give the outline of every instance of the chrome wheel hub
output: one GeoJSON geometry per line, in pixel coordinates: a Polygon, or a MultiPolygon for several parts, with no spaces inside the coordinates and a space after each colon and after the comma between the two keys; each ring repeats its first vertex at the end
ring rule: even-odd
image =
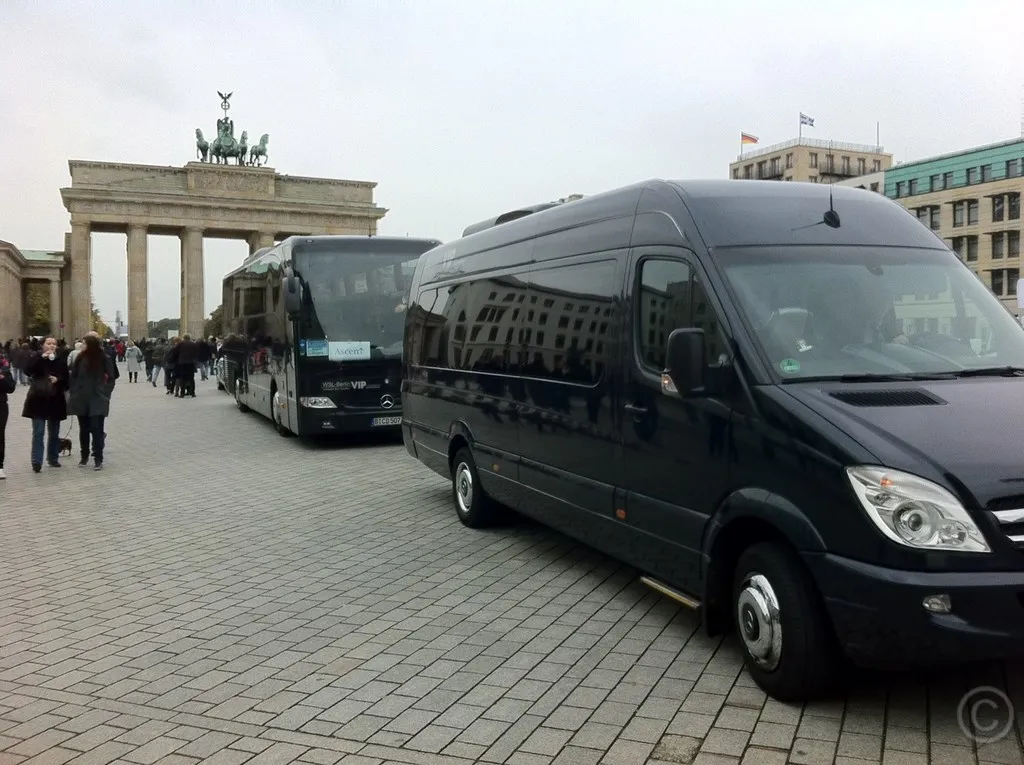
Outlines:
{"type": "Polygon", "coordinates": [[[745,577],[738,596],[736,605],[738,630],[746,651],[760,668],[770,671],[776,668],[781,658],[782,648],[782,633],[781,616],[777,597],[768,579],[762,575],[752,572],[745,577]]]}
{"type": "Polygon", "coordinates": [[[459,513],[463,515],[467,515],[472,507],[474,490],[473,483],[472,474],[468,465],[464,463],[460,463],[457,468],[454,480],[459,513]]]}

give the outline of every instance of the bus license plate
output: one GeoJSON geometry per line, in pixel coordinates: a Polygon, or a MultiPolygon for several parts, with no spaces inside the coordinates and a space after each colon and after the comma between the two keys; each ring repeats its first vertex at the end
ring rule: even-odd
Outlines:
{"type": "Polygon", "coordinates": [[[392,426],[401,425],[402,420],[402,416],[394,416],[390,417],[377,417],[372,419],[371,423],[371,427],[388,426],[392,426]]]}

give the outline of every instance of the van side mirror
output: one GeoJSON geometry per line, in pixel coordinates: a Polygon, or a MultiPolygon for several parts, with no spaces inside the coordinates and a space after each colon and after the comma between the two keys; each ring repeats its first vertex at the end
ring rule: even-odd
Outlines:
{"type": "Polygon", "coordinates": [[[687,397],[701,394],[704,388],[707,365],[705,335],[703,329],[693,328],[672,330],[667,342],[666,369],[662,376],[662,390],[664,394],[680,397],[687,397]]]}
{"type": "Polygon", "coordinates": [[[284,300],[286,312],[290,318],[296,318],[300,312],[302,295],[301,291],[302,287],[298,277],[292,275],[284,277],[284,300]]]}

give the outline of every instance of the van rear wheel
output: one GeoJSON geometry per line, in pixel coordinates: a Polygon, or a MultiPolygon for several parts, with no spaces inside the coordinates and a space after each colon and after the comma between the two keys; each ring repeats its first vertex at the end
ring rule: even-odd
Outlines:
{"type": "Polygon", "coordinates": [[[840,659],[821,598],[796,554],[777,543],[758,543],[746,549],[740,556],[735,569],[732,601],[735,626],[743,649],[746,666],[756,683],[769,695],[781,701],[799,701],[819,696],[834,684],[840,659]]]}
{"type": "Polygon", "coordinates": [[[472,528],[481,528],[494,524],[497,514],[494,503],[483,491],[476,466],[469,448],[464,447],[458,450],[452,463],[452,487],[453,503],[459,519],[466,526],[472,528]]]}

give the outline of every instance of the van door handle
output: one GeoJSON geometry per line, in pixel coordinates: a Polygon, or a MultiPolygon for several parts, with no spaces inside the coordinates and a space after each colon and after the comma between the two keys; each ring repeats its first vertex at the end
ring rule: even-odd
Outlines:
{"type": "Polygon", "coordinates": [[[625,409],[629,412],[635,416],[641,416],[646,415],[648,411],[647,407],[640,404],[633,403],[625,405],[625,409]]]}

